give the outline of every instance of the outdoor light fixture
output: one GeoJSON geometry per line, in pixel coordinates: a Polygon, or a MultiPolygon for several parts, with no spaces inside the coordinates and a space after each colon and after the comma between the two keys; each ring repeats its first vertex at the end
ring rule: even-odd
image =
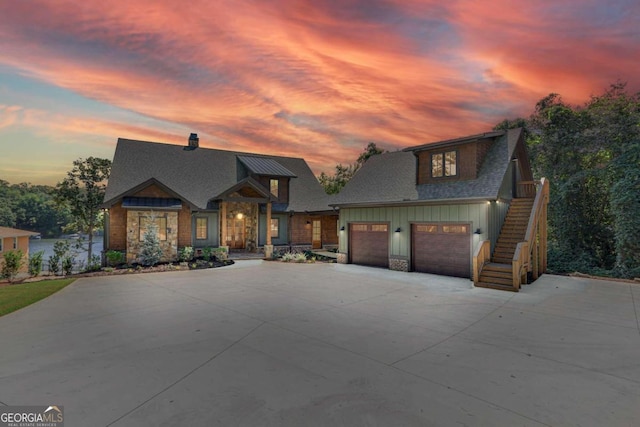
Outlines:
{"type": "Polygon", "coordinates": [[[345,231],[345,226],[341,226],[340,229],[340,231],[345,231]]]}
{"type": "Polygon", "coordinates": [[[479,235],[482,234],[481,229],[479,228],[477,228],[474,233],[475,234],[479,235]]]}
{"type": "Polygon", "coordinates": [[[311,222],[307,220],[306,223],[308,225],[312,224],[311,223],[311,222]]]}
{"type": "Polygon", "coordinates": [[[394,231],[397,233],[401,232],[401,228],[399,227],[394,231]]]}
{"type": "Polygon", "coordinates": [[[243,219],[244,216],[243,213],[238,213],[237,215],[237,219],[239,219],[239,220],[243,219]]]}

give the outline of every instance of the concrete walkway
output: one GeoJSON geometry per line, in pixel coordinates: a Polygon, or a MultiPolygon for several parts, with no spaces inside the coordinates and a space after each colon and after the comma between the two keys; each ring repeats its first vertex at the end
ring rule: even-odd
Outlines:
{"type": "Polygon", "coordinates": [[[468,280],[336,264],[290,264],[253,260],[218,269],[144,274],[81,279],[50,298],[0,319],[0,405],[64,405],[66,426],[417,426],[434,425],[511,426],[532,425],[631,426],[640,421],[640,285],[546,275],[517,294],[472,287],[468,280]]]}

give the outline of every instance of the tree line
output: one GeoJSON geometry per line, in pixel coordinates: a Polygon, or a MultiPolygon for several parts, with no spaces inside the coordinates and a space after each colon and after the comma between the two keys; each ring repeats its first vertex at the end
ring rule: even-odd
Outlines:
{"type": "Polygon", "coordinates": [[[71,213],[67,206],[61,206],[56,203],[54,193],[55,187],[44,185],[32,185],[28,183],[12,184],[0,179],[0,226],[9,227],[38,232],[44,237],[57,237],[62,234],[66,226],[72,222],[71,213]]]}

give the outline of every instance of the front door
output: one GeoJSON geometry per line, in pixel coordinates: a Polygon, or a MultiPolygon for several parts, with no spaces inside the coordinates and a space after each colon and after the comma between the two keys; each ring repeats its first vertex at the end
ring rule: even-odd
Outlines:
{"type": "Polygon", "coordinates": [[[236,217],[227,221],[227,244],[230,249],[243,249],[245,246],[245,219],[244,217],[240,219],[236,217]]]}
{"type": "Polygon", "coordinates": [[[318,249],[322,248],[321,231],[321,220],[313,220],[312,231],[312,248],[314,249],[318,249]]]}

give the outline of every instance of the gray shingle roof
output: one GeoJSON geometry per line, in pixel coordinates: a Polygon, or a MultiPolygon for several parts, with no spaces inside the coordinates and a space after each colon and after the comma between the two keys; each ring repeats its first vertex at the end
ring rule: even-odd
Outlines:
{"type": "MultiPolygon", "coordinates": [[[[496,199],[498,195],[516,145],[521,133],[520,128],[504,132],[495,132],[479,135],[485,138],[489,135],[495,139],[480,168],[477,178],[473,180],[457,181],[416,185],[416,172],[417,160],[412,151],[393,152],[371,157],[352,179],[334,199],[331,204],[336,206],[377,204],[464,199],[496,199]]],[[[457,141],[461,143],[474,139],[470,137],[445,142],[457,141]]],[[[430,144],[414,147],[419,150],[431,148],[430,144]]]]}
{"type": "Polygon", "coordinates": [[[183,146],[132,140],[119,138],[116,148],[111,173],[105,196],[105,207],[115,203],[133,189],[151,180],[156,180],[197,209],[206,209],[208,201],[238,183],[237,156],[250,156],[270,159],[295,176],[290,179],[290,191],[287,211],[314,211],[329,210],[329,199],[304,159],[287,157],[271,156],[204,148],[187,149],[183,146]]]}

